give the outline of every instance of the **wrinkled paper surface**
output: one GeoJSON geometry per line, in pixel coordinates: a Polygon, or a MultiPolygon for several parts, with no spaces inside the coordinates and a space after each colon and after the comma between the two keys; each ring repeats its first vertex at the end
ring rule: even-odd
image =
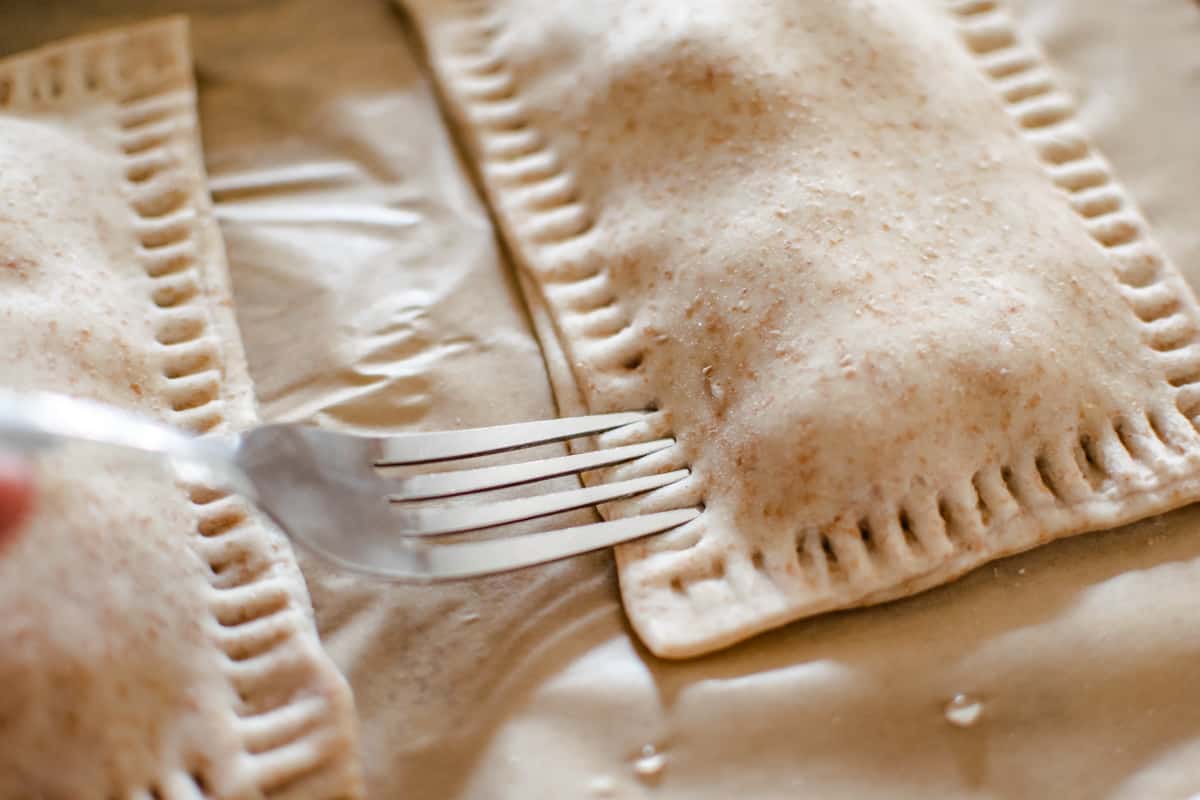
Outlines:
{"type": "MultiPolygon", "coordinates": [[[[942,797],[1181,798],[1200,792],[1200,693],[1193,678],[1200,659],[1200,508],[1117,530],[1069,539],[979,570],[960,581],[902,602],[801,622],[711,657],[680,663],[659,662],[639,646],[624,622],[608,554],[477,582],[422,588],[375,583],[303,561],[325,643],[354,686],[374,798],[642,798],[942,797]]],[[[402,17],[380,0],[223,0],[200,3],[117,0],[85,5],[56,0],[6,9],[0,51],[8,54],[59,37],[181,10],[191,12],[206,156],[234,279],[239,317],[264,416],[366,432],[507,422],[555,413],[540,354],[488,217],[454,148],[402,17]]],[[[1023,23],[1043,42],[1081,102],[1081,117],[1194,286],[1200,276],[1200,9],[1190,0],[1096,3],[1085,0],[1024,0],[1023,23]]]]}

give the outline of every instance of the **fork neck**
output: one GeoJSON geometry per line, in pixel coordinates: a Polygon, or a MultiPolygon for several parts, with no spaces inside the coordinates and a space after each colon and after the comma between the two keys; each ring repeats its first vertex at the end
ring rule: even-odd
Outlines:
{"type": "Polygon", "coordinates": [[[178,467],[184,474],[185,478],[193,478],[199,482],[215,482],[233,490],[251,500],[257,499],[257,491],[254,484],[239,463],[238,456],[245,439],[242,433],[223,432],[202,435],[191,439],[186,445],[186,452],[177,454],[185,459],[178,467]]]}

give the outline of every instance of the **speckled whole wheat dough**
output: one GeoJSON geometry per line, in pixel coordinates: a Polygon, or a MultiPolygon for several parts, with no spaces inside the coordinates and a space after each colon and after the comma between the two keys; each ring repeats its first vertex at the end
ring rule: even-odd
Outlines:
{"type": "Polygon", "coordinates": [[[987,561],[1066,535],[1112,526],[1184,504],[1200,494],[1200,440],[1194,422],[1200,366],[1196,303],[1072,118],[1072,109],[1037,52],[1018,40],[1004,11],[992,3],[707,1],[683,7],[633,2],[545,5],[526,0],[450,4],[412,0],[411,6],[520,268],[564,412],[657,406],[656,419],[628,439],[674,432],[679,446],[614,472],[630,475],[691,465],[691,479],[631,503],[633,511],[703,503],[706,513],[685,527],[617,550],[624,604],[641,638],[658,656],[681,657],[705,653],[802,616],[900,597],[947,581],[987,561]]]}
{"type": "MultiPolygon", "coordinates": [[[[348,687],[319,646],[304,585],[285,538],[251,518],[238,499],[180,482],[163,471],[110,451],[72,450],[40,458],[35,516],[19,542],[0,564],[0,797],[77,800],[123,798],[361,797],[353,706],[348,687]]],[[[179,18],[59,43],[0,63],[0,310],[0,383],[13,387],[62,391],[133,408],[195,431],[222,430],[254,422],[253,395],[233,317],[220,237],[211,213],[198,146],[186,24],[179,18]]]]}

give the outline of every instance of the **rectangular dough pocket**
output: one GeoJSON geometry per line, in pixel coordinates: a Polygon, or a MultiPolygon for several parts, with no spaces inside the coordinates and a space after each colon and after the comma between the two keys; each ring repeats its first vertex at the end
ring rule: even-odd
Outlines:
{"type": "MultiPolygon", "coordinates": [[[[0,563],[0,797],[86,800],[279,797],[340,798],[361,796],[352,695],[318,641],[304,584],[283,535],[257,522],[239,499],[199,487],[111,452],[53,453],[40,463],[37,509],[25,535],[0,563]]],[[[0,62],[0,336],[5,342],[0,385],[67,392],[133,408],[200,433],[254,424],[253,394],[233,314],[222,244],[210,207],[200,152],[186,23],[173,19],[61,43],[0,62]]]]}
{"type": "Polygon", "coordinates": [[[905,596],[944,583],[992,559],[1069,535],[1116,525],[1191,502],[1200,494],[1200,443],[1194,415],[1200,402],[1200,350],[1195,299],[1146,233],[1146,225],[1073,121],[1072,110],[1037,51],[1020,41],[997,2],[714,0],[687,4],[412,1],[414,12],[448,99],[519,266],[564,413],[655,407],[661,411],[640,436],[676,435],[678,446],[620,470],[626,475],[691,465],[691,479],[631,503],[635,510],[703,503],[704,515],[673,532],[617,549],[621,589],[632,624],[652,651],[667,658],[698,655],[801,617],[905,596]]]}

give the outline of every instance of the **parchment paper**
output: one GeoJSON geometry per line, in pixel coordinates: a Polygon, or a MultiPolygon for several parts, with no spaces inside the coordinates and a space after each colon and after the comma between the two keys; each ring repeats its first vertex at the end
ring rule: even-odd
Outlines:
{"type": "MultiPolygon", "coordinates": [[[[713,657],[684,663],[659,662],[640,649],[624,623],[607,554],[481,582],[429,588],[384,585],[332,573],[304,561],[325,643],[358,695],[367,774],[377,798],[862,798],[939,797],[1184,798],[1200,792],[1200,614],[1200,510],[1190,509],[1124,529],[1067,540],[978,571],[960,582],[901,603],[799,623],[713,657]]],[[[5,6],[0,51],[11,52],[64,35],[177,10],[192,11],[207,159],[234,276],[239,315],[264,416],[366,431],[489,423],[548,415],[554,411],[540,354],[487,217],[456,155],[401,19],[381,0],[269,0],[196,3],[119,0],[77,5],[60,1],[5,6]]],[[[1190,0],[1026,0],[1026,19],[1083,100],[1083,118],[1158,230],[1159,238],[1195,283],[1200,277],[1200,9],[1190,0]]]]}

